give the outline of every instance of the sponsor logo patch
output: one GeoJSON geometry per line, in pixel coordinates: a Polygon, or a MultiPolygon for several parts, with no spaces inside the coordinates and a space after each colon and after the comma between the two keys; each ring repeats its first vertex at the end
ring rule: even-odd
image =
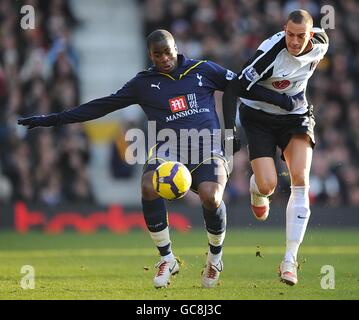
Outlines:
{"type": "Polygon", "coordinates": [[[174,113],[188,109],[187,101],[186,100],[185,96],[178,96],[180,97],[176,97],[169,100],[170,107],[172,112],[174,113]]]}
{"type": "Polygon", "coordinates": [[[277,89],[282,90],[286,88],[290,85],[291,82],[288,80],[281,80],[283,81],[278,81],[272,82],[273,87],[277,89]]]}

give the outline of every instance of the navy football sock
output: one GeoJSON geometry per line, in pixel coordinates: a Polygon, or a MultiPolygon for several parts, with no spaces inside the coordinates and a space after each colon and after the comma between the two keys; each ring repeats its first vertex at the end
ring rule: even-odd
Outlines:
{"type": "Polygon", "coordinates": [[[221,252],[225,234],[226,228],[226,207],[223,200],[220,205],[217,209],[213,210],[209,210],[203,207],[203,215],[205,222],[206,228],[208,232],[208,236],[210,249],[210,252],[214,254],[218,254],[221,252]]]}
{"type": "Polygon", "coordinates": [[[172,254],[171,245],[168,226],[167,213],[165,202],[162,198],[159,198],[154,200],[150,201],[142,199],[142,204],[145,221],[151,237],[158,249],[161,256],[163,257],[171,255],[174,258],[172,254]]]}
{"type": "Polygon", "coordinates": [[[212,234],[217,235],[223,233],[226,229],[226,207],[223,201],[222,201],[219,207],[213,210],[209,210],[202,206],[203,210],[203,215],[207,231],[212,234]]]}
{"type": "Polygon", "coordinates": [[[172,253],[171,247],[171,243],[168,243],[168,244],[162,247],[157,246],[158,249],[161,256],[163,257],[168,255],[172,253]]]}
{"type": "Polygon", "coordinates": [[[165,202],[163,198],[158,198],[154,200],[148,200],[142,199],[142,205],[144,217],[147,227],[150,232],[158,232],[164,230],[168,226],[167,217],[167,212],[165,202]]]}

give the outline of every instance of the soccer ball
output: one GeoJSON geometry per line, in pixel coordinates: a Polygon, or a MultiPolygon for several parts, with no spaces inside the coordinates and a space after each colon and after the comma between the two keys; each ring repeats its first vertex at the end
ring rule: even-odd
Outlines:
{"type": "Polygon", "coordinates": [[[152,181],[154,189],[161,197],[168,200],[172,200],[181,198],[187,193],[190,188],[192,181],[191,173],[189,171],[186,166],[181,163],[173,161],[167,161],[158,166],[154,173],[152,181]]]}

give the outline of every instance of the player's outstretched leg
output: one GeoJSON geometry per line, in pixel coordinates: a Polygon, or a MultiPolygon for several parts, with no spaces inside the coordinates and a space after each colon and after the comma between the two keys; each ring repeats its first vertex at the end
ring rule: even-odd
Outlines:
{"type": "Polygon", "coordinates": [[[202,286],[208,288],[215,287],[219,282],[220,275],[223,270],[222,253],[222,248],[225,236],[226,228],[226,206],[222,200],[224,191],[228,176],[225,161],[217,159],[209,163],[202,165],[192,173],[192,177],[196,180],[203,180],[198,186],[198,193],[202,204],[204,221],[207,232],[208,242],[209,246],[206,263],[202,276],[202,286]]]}
{"type": "Polygon", "coordinates": [[[256,219],[262,221],[266,220],[269,214],[269,195],[265,195],[261,194],[256,183],[254,174],[253,174],[250,179],[250,186],[251,208],[253,213],[256,219]]]}
{"type": "Polygon", "coordinates": [[[289,198],[286,213],[286,250],[284,258],[280,268],[280,276],[282,281],[290,285],[294,285],[298,283],[297,271],[298,267],[297,262],[297,256],[300,245],[303,240],[311,213],[310,209],[309,190],[309,177],[312,155],[313,151],[312,147],[311,138],[305,134],[293,136],[285,150],[284,154],[291,178],[291,194],[289,198]]]}
{"type": "Polygon", "coordinates": [[[280,266],[280,276],[282,281],[290,285],[294,285],[298,283],[297,272],[298,265],[297,262],[297,256],[300,244],[302,243],[308,222],[310,216],[309,197],[309,186],[291,186],[291,194],[288,203],[286,213],[286,252],[283,260],[280,266]]]}
{"type": "Polygon", "coordinates": [[[165,287],[170,283],[171,274],[172,276],[179,272],[179,267],[178,262],[172,252],[168,225],[167,224],[167,213],[164,200],[162,198],[158,198],[150,201],[142,199],[142,203],[145,221],[149,230],[149,233],[159,252],[161,257],[160,261],[156,264],[156,268],[158,269],[154,278],[154,285],[156,288],[165,287]]]}
{"type": "Polygon", "coordinates": [[[161,257],[160,261],[156,265],[157,271],[154,278],[154,286],[157,288],[166,287],[170,282],[171,275],[173,275],[179,272],[179,265],[172,251],[168,225],[167,211],[164,199],[160,198],[153,189],[152,181],[153,171],[149,171],[142,176],[142,206],[145,220],[149,233],[157,248],[161,257]]]}
{"type": "Polygon", "coordinates": [[[203,214],[207,231],[207,235],[208,239],[209,247],[206,264],[202,274],[202,286],[207,288],[211,288],[218,285],[220,274],[223,270],[222,253],[222,248],[225,236],[226,226],[226,207],[223,201],[222,201],[219,207],[215,209],[209,210],[203,207],[203,214]]]}

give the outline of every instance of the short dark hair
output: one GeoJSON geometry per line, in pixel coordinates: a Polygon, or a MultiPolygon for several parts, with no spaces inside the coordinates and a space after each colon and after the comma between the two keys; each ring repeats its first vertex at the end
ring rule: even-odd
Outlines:
{"type": "Polygon", "coordinates": [[[166,30],[162,29],[159,29],[154,31],[147,36],[147,48],[150,49],[150,45],[154,42],[159,42],[165,40],[170,39],[174,41],[174,39],[171,33],[166,30]]]}
{"type": "Polygon", "coordinates": [[[309,12],[308,12],[305,10],[296,10],[292,12],[288,15],[287,22],[288,24],[288,21],[292,21],[297,24],[300,24],[304,22],[307,24],[308,22],[310,25],[310,27],[313,27],[313,19],[309,12]]]}

